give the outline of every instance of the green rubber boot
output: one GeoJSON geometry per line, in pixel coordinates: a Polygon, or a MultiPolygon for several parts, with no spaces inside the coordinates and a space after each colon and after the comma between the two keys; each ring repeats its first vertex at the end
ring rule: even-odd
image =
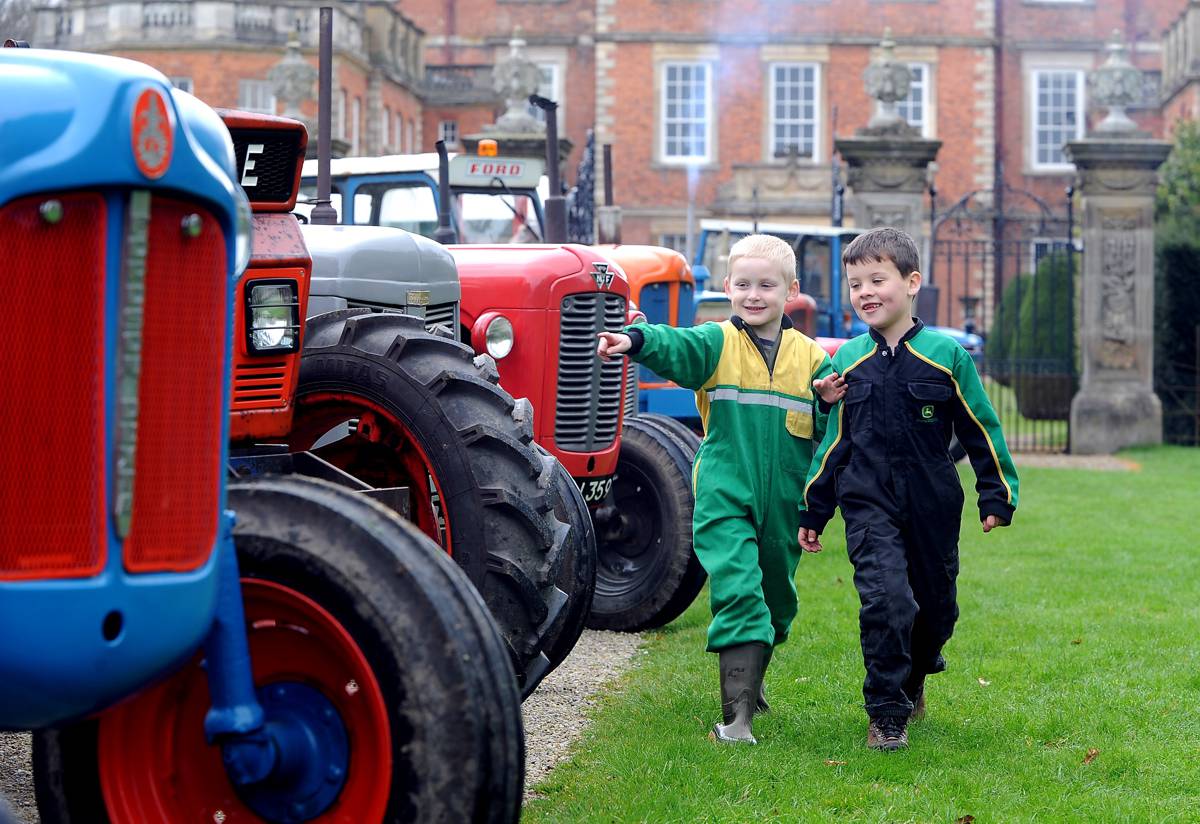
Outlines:
{"type": "Polygon", "coordinates": [[[719,651],[723,722],[714,725],[712,737],[721,742],[757,744],[752,729],[753,715],[762,681],[763,667],[770,647],[760,643],[747,643],[726,648],[719,651]]]}

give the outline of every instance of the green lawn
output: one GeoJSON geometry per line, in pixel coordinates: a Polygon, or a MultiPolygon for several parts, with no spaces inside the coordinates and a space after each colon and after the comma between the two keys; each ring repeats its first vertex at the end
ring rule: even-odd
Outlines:
{"type": "Polygon", "coordinates": [[[855,594],[839,521],[828,530],[825,553],[803,560],[797,578],[802,605],[790,642],[778,651],[767,678],[773,712],[756,723],[757,747],[717,747],[706,736],[719,711],[715,657],[703,652],[707,596],[649,642],[649,652],[595,712],[595,722],[571,758],[535,789],[544,797],[526,805],[526,822],[868,821],[873,822],[1200,822],[1200,527],[1200,450],[1166,449],[1123,452],[1142,467],[1131,473],[1025,469],[1016,526],[984,536],[970,517],[963,524],[959,625],[945,652],[950,669],[928,682],[928,718],[910,727],[911,750],[890,755],[866,751],[855,594]]]}

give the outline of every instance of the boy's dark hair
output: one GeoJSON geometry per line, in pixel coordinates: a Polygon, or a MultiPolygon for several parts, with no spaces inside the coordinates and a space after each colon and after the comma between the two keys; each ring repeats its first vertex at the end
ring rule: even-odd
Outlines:
{"type": "Polygon", "coordinates": [[[914,240],[907,232],[891,227],[880,227],[868,231],[858,236],[842,250],[842,266],[869,262],[891,261],[903,277],[920,269],[919,253],[914,240]]]}

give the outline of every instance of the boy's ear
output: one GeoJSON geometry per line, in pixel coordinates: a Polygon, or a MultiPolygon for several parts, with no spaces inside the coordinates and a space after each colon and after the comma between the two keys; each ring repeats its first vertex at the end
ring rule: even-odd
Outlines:
{"type": "Polygon", "coordinates": [[[910,273],[907,279],[907,293],[910,297],[914,296],[919,292],[922,281],[922,276],[920,272],[915,270],[910,273]]]}
{"type": "Polygon", "coordinates": [[[800,293],[800,289],[798,279],[792,278],[787,295],[787,300],[790,301],[796,299],[800,293]]]}
{"type": "Polygon", "coordinates": [[[729,285],[730,281],[729,276],[726,276],[723,281],[723,290],[728,296],[730,293],[729,285]]]}

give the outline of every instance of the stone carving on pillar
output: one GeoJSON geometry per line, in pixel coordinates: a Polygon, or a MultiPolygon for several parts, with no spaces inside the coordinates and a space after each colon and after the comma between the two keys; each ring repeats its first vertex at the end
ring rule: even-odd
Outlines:
{"type": "Polygon", "coordinates": [[[1127,60],[1120,30],[1114,30],[1107,47],[1109,56],[1105,63],[1088,77],[1089,95],[1096,104],[1110,108],[1103,122],[1098,123],[1095,132],[1106,135],[1137,134],[1137,125],[1126,115],[1125,108],[1142,98],[1142,73],[1127,60]]]}
{"type": "Polygon", "coordinates": [[[906,64],[897,61],[894,57],[895,42],[892,38],[890,28],[885,28],[880,47],[882,54],[880,59],[873,61],[864,72],[864,86],[869,96],[881,103],[863,131],[879,135],[892,134],[899,136],[917,136],[917,130],[907,123],[896,110],[896,104],[907,97],[911,83],[911,71],[906,64]]]}
{"type": "Polygon", "coordinates": [[[506,100],[507,109],[497,120],[495,124],[484,127],[484,131],[515,133],[545,134],[545,125],[531,115],[528,108],[530,95],[536,93],[540,84],[540,70],[528,57],[524,50],[527,42],[521,38],[518,26],[509,42],[509,53],[496,64],[493,71],[493,89],[506,100]]]}
{"type": "Polygon", "coordinates": [[[282,116],[304,121],[308,124],[300,109],[301,103],[313,99],[313,88],[318,72],[301,54],[299,38],[294,32],[287,43],[287,52],[284,58],[269,70],[267,77],[277,98],[283,105],[282,116]]]}
{"type": "Polygon", "coordinates": [[[1102,366],[1113,369],[1132,369],[1137,361],[1135,342],[1135,311],[1136,237],[1133,233],[1139,226],[1137,216],[1108,215],[1102,218],[1103,244],[1101,267],[1101,344],[1096,358],[1102,366]]]}

